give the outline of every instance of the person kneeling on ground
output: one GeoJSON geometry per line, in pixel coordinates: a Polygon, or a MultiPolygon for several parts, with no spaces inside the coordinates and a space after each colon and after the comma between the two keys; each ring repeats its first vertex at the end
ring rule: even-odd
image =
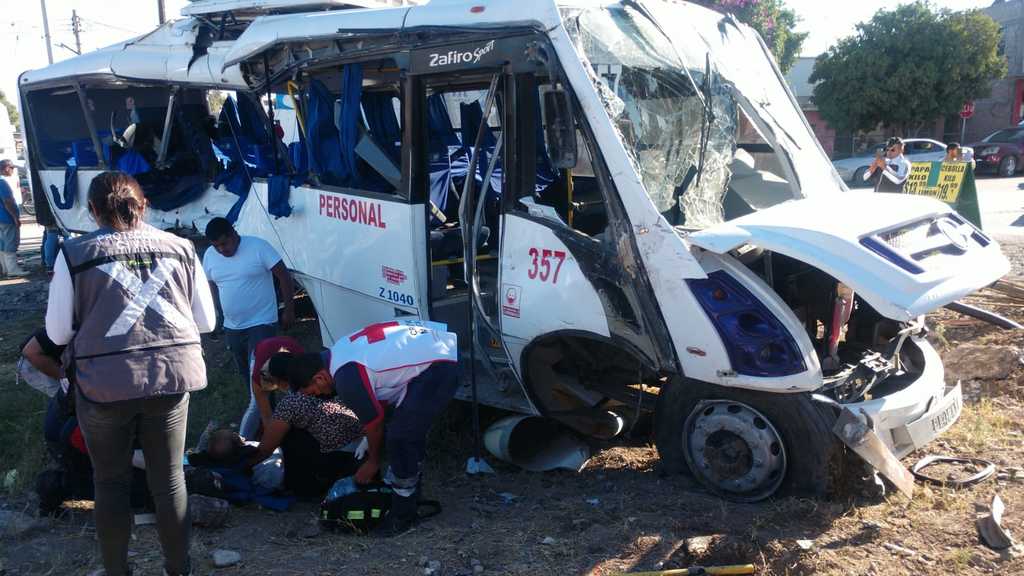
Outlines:
{"type": "MultiPolygon", "coordinates": [[[[43,377],[51,383],[47,388],[53,392],[47,407],[43,426],[44,436],[48,450],[58,465],[57,469],[47,470],[37,475],[36,486],[40,513],[46,515],[57,513],[64,502],[69,499],[94,500],[93,471],[88,451],[76,418],[73,385],[66,375],[60,358],[66,347],[54,344],[44,329],[38,329],[21,347],[22,357],[40,373],[35,377],[43,377]]],[[[144,470],[133,468],[130,503],[132,507],[153,509],[152,500],[147,487],[144,470]]]]}
{"type": "MultiPolygon", "coordinates": [[[[257,452],[250,457],[249,463],[254,465],[266,458],[280,446],[284,454],[284,486],[299,496],[307,498],[320,498],[338,478],[350,476],[356,471],[358,463],[355,455],[350,450],[362,436],[358,419],[354,413],[336,398],[323,398],[289,392],[279,399],[276,407],[270,412],[267,394],[275,389],[287,390],[286,375],[294,357],[290,352],[279,352],[270,358],[262,368],[254,390],[262,418],[263,432],[257,452]]],[[[295,346],[296,350],[301,351],[301,347],[295,346]]]]}
{"type": "Polygon", "coordinates": [[[375,479],[380,468],[382,447],[387,446],[389,466],[383,480],[393,489],[391,510],[380,529],[384,535],[394,535],[406,531],[416,522],[421,471],[426,449],[426,437],[433,422],[454,396],[459,384],[457,361],[457,337],[442,324],[410,320],[375,324],[341,339],[328,351],[317,354],[306,354],[294,360],[289,370],[289,383],[292,389],[310,397],[337,397],[354,411],[362,424],[368,441],[368,457],[355,474],[356,483],[367,484],[375,479]]]}

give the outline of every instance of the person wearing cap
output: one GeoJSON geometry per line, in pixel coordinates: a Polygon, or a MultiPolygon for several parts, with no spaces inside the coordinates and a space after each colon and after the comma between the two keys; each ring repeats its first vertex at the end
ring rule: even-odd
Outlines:
{"type": "MultiPolygon", "coordinates": [[[[255,346],[253,354],[251,380],[251,407],[255,407],[255,411],[247,410],[240,426],[240,430],[266,430],[272,417],[271,394],[276,391],[288,391],[287,378],[286,372],[276,375],[270,370],[271,358],[280,353],[287,353],[299,356],[305,352],[303,347],[296,339],[286,336],[276,336],[261,340],[255,346]],[[258,423],[248,422],[250,417],[258,417],[258,423]]],[[[246,437],[247,440],[254,440],[257,434],[251,433],[251,437],[246,437]]]]}
{"type": "Polygon", "coordinates": [[[263,433],[256,453],[251,456],[249,464],[254,465],[268,457],[280,446],[283,453],[284,487],[301,497],[321,497],[337,479],[352,475],[359,465],[354,451],[362,434],[357,416],[336,398],[319,398],[288,391],[287,374],[295,354],[302,354],[302,346],[290,338],[272,338],[261,341],[256,350],[258,370],[253,372],[254,392],[262,419],[263,433]],[[270,408],[268,394],[275,390],[286,390],[274,408],[270,408]]]}
{"type": "Polygon", "coordinates": [[[289,384],[292,390],[311,397],[338,398],[355,413],[363,427],[368,445],[367,456],[354,476],[357,484],[368,484],[375,480],[381,467],[383,449],[386,444],[388,467],[382,478],[393,490],[390,512],[379,529],[381,535],[390,536],[404,532],[416,524],[421,472],[426,450],[426,436],[435,419],[440,415],[454,396],[459,385],[457,336],[440,323],[415,320],[404,320],[373,324],[337,341],[328,352],[301,355],[294,359],[289,370],[289,384]]]}
{"type": "Polygon", "coordinates": [[[17,251],[20,240],[20,213],[12,190],[7,180],[13,173],[15,169],[14,163],[8,159],[0,160],[0,215],[0,266],[7,277],[18,277],[25,276],[29,273],[20,267],[17,260],[17,251]]]}
{"type": "Polygon", "coordinates": [[[890,137],[882,153],[873,162],[863,177],[866,182],[876,177],[875,192],[901,193],[910,174],[912,164],[903,156],[904,145],[902,139],[898,137],[890,137]]]}

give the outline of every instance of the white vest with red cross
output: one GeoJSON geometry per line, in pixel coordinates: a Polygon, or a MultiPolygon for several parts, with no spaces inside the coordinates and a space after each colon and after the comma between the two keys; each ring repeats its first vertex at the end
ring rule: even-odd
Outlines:
{"type": "Polygon", "coordinates": [[[342,366],[350,362],[357,362],[365,367],[378,400],[398,405],[405,396],[405,385],[435,362],[458,362],[457,335],[447,331],[447,326],[441,323],[417,320],[402,320],[373,324],[337,341],[330,349],[330,371],[332,375],[342,366]]]}

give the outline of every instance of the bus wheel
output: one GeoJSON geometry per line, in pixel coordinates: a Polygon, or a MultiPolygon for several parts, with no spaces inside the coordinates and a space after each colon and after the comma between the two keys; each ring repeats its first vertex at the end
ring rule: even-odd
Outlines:
{"type": "Polygon", "coordinates": [[[730,500],[752,502],[770,497],[781,489],[787,492],[822,496],[831,492],[842,463],[843,447],[830,430],[835,418],[834,410],[813,401],[809,395],[758,392],[722,387],[686,379],[677,379],[661,390],[655,415],[657,448],[666,469],[678,471],[689,470],[696,480],[713,492],[730,500]]]}

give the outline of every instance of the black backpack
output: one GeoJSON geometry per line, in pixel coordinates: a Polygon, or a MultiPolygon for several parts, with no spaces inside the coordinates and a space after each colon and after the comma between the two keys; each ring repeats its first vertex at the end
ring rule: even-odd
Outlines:
{"type": "MultiPolygon", "coordinates": [[[[386,518],[391,506],[393,490],[387,484],[380,482],[364,485],[357,485],[353,477],[346,477],[335,482],[320,506],[320,524],[328,530],[359,534],[365,534],[373,530],[386,518]]],[[[427,508],[428,512],[417,515],[419,519],[424,519],[441,513],[440,502],[428,500],[420,500],[417,508],[427,508]]]]}

